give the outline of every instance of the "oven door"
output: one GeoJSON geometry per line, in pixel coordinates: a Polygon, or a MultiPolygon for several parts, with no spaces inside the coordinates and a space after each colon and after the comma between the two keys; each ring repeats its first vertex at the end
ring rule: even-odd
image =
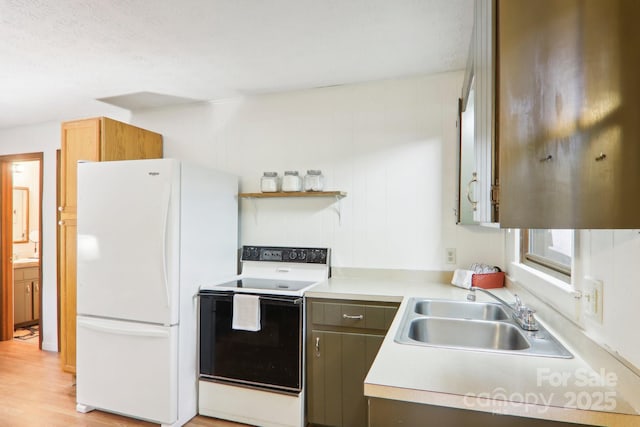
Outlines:
{"type": "Polygon", "coordinates": [[[232,329],[233,292],[200,291],[200,379],[207,379],[291,393],[300,393],[302,386],[303,298],[298,296],[260,295],[261,329],[256,332],[232,329]]]}

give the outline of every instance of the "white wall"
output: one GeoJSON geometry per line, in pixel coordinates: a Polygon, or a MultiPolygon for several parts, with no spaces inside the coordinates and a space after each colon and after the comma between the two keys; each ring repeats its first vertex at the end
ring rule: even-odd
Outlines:
{"type": "MultiPolygon", "coordinates": [[[[457,100],[462,82],[462,72],[241,98],[218,102],[191,104],[136,113],[132,115],[110,116],[163,134],[165,156],[189,160],[240,175],[242,191],[258,191],[261,172],[270,171],[321,169],[326,177],[326,188],[346,191],[349,195],[342,201],[340,222],[332,199],[295,200],[281,199],[256,201],[257,211],[248,200],[241,201],[240,244],[257,244],[327,246],[333,248],[333,266],[345,267],[432,270],[449,270],[479,261],[502,266],[504,258],[504,237],[502,231],[455,225],[456,130],[457,100]],[[458,265],[444,264],[444,248],[457,248],[458,265]]],[[[55,251],[55,150],[59,148],[60,128],[59,122],[0,131],[0,154],[44,151],[43,242],[43,347],[55,349],[56,290],[55,251]]]]}
{"type": "Polygon", "coordinates": [[[43,152],[43,224],[41,249],[42,269],[42,279],[41,288],[43,304],[42,308],[43,336],[43,348],[49,350],[57,350],[57,322],[56,235],[56,150],[60,145],[60,123],[46,123],[0,131],[0,155],[43,152]]]}
{"type": "MultiPolygon", "coordinates": [[[[132,123],[164,134],[166,157],[183,158],[241,175],[242,191],[257,191],[261,174],[264,170],[322,169],[327,178],[327,188],[348,191],[348,196],[342,201],[342,225],[338,220],[330,200],[257,200],[257,216],[249,201],[242,201],[241,244],[298,244],[331,246],[334,251],[333,265],[344,267],[390,268],[432,270],[451,269],[457,266],[444,264],[444,248],[456,247],[459,267],[478,261],[504,266],[503,232],[477,227],[457,227],[453,214],[455,185],[456,103],[462,79],[461,72],[438,75],[260,96],[223,102],[194,104],[133,114],[132,123]]],[[[629,332],[640,320],[640,286],[636,283],[640,273],[640,235],[637,230],[580,231],[579,264],[576,270],[604,281],[604,324],[599,325],[589,322],[584,325],[589,334],[640,368],[640,341],[630,338],[629,332]]],[[[44,151],[43,224],[43,348],[56,349],[56,276],[55,151],[60,145],[60,123],[47,123],[0,131],[0,155],[44,151]]],[[[513,248],[514,233],[509,233],[507,247],[513,248]]],[[[124,114],[112,118],[128,121],[129,114],[124,114]]],[[[506,254],[511,260],[513,250],[506,254]]]]}
{"type": "MultiPolygon", "coordinates": [[[[597,341],[607,346],[640,369],[640,342],[636,328],[640,321],[640,230],[580,230],[580,247],[583,275],[603,282],[603,323],[599,324],[586,317],[583,324],[587,333],[597,341]]],[[[576,280],[583,280],[580,276],[576,280]]]]}
{"type": "Polygon", "coordinates": [[[640,275],[640,230],[576,230],[576,244],[572,278],[572,284],[576,290],[585,290],[585,278],[603,281],[603,318],[601,324],[592,317],[584,314],[586,303],[583,299],[576,299],[552,284],[552,280],[546,280],[540,275],[524,274],[524,269],[517,264],[510,264],[518,259],[517,252],[519,246],[517,242],[518,233],[514,229],[507,234],[507,255],[509,267],[509,274],[534,293],[583,328],[585,333],[601,345],[640,369],[640,340],[636,339],[635,325],[640,323],[640,312],[638,304],[640,300],[640,287],[637,282],[640,275]]]}
{"type": "Polygon", "coordinates": [[[502,231],[455,226],[454,210],[457,97],[461,88],[462,72],[258,96],[221,102],[198,104],[134,114],[131,120],[136,124],[162,133],[165,138],[165,156],[192,160],[241,175],[241,191],[250,192],[259,191],[259,181],[263,171],[299,170],[302,175],[308,169],[321,169],[326,177],[326,189],[347,191],[348,195],[339,206],[332,199],[304,200],[275,199],[254,201],[243,200],[241,204],[241,244],[258,244],[327,246],[333,248],[333,265],[343,267],[437,270],[451,270],[456,266],[444,264],[444,248],[456,248],[459,266],[479,261],[500,265],[504,259],[502,231]],[[484,249],[478,253],[476,242],[484,249]],[[335,211],[340,208],[341,222],[335,211]]]}

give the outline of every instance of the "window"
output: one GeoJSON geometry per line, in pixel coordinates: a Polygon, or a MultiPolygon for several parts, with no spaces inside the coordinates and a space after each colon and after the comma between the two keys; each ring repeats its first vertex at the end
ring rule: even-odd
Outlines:
{"type": "Polygon", "coordinates": [[[573,249],[574,231],[561,229],[531,229],[529,230],[523,230],[521,242],[521,258],[524,263],[530,266],[541,270],[557,278],[570,282],[573,253],[573,249]]]}

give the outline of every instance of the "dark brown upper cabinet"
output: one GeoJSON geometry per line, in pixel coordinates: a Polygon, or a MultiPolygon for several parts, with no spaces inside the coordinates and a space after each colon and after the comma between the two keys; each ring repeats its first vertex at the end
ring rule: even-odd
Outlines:
{"type": "Polygon", "coordinates": [[[640,228],[640,17],[640,0],[497,0],[497,125],[500,138],[500,226],[507,228],[524,228],[623,229],[640,228]]]}

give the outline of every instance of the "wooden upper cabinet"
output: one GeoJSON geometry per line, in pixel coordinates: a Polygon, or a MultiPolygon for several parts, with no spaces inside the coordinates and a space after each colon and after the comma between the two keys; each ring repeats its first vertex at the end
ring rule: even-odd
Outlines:
{"type": "Polygon", "coordinates": [[[61,213],[75,214],[76,210],[77,190],[77,161],[105,161],[161,158],[163,153],[162,148],[162,135],[111,119],[103,117],[62,123],[61,150],[62,154],[61,165],[62,174],[61,185],[61,213]]]}
{"type": "Polygon", "coordinates": [[[502,227],[523,228],[562,228],[585,229],[607,228],[632,229],[640,227],[640,200],[636,197],[640,192],[640,106],[637,99],[640,92],[638,73],[640,69],[640,2],[632,0],[589,1],[585,0],[502,0],[498,2],[498,59],[501,198],[500,222],[502,227]]]}
{"type": "Polygon", "coordinates": [[[60,318],[61,358],[63,370],[75,374],[76,346],[76,258],[77,184],[77,161],[107,161],[163,158],[162,135],[107,118],[102,117],[62,123],[60,187],[60,238],[58,271],[60,272],[60,318]]]}
{"type": "Polygon", "coordinates": [[[71,214],[76,214],[77,186],[76,180],[77,174],[77,163],[79,160],[92,161],[100,161],[100,128],[101,122],[99,118],[79,121],[63,123],[62,128],[61,153],[61,190],[60,197],[61,205],[59,209],[62,213],[71,214]]]}

